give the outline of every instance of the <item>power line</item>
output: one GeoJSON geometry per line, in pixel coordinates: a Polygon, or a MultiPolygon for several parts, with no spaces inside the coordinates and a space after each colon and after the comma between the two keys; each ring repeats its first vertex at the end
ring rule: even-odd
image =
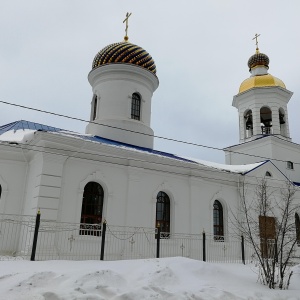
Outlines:
{"type": "MultiPolygon", "coordinates": [[[[125,131],[139,134],[148,136],[152,136],[156,138],[174,142],[188,145],[200,147],[208,149],[220,151],[225,151],[221,148],[190,142],[184,141],[176,139],[164,137],[163,136],[153,135],[136,131],[117,127],[112,125],[102,124],[75,117],[48,111],[35,108],[18,104],[12,103],[5,101],[0,100],[0,104],[1,103],[13,106],[44,113],[73,120],[79,121],[87,123],[91,123],[97,125],[125,131]]],[[[226,150],[227,152],[258,158],[264,160],[269,160],[281,162],[287,163],[285,162],[287,161],[278,159],[267,157],[251,154],[244,153],[236,151],[230,150],[226,150]]],[[[299,164],[300,166],[300,162],[293,162],[293,164],[299,164]]]]}
{"type": "MultiPolygon", "coordinates": [[[[102,161],[98,159],[94,159],[81,157],[78,154],[90,155],[98,157],[102,157],[124,159],[128,159],[126,157],[114,156],[107,155],[81,151],[74,151],[78,155],[72,154],[74,155],[54,152],[49,152],[52,151],[66,151],[66,149],[51,147],[47,146],[47,147],[35,145],[22,144],[22,143],[17,144],[13,144],[1,143],[3,145],[9,147],[20,148],[23,150],[30,150],[42,153],[52,154],[74,158],[77,158],[90,161],[99,162],[115,165],[124,166],[128,167],[128,164],[122,163],[102,161]],[[33,148],[41,148],[44,150],[35,149],[33,148]],[[49,149],[49,151],[46,151],[43,149],[49,149]]],[[[227,179],[229,180],[221,179],[221,178],[202,176],[193,174],[192,177],[204,179],[220,181],[226,183],[232,183],[236,184],[238,181],[227,179]]],[[[179,168],[198,171],[208,171],[203,168],[199,168],[179,166],[179,168]]],[[[167,171],[165,170],[162,172],[174,175],[187,176],[186,173],[171,171],[167,171]]],[[[162,166],[170,167],[174,167],[174,165],[162,163],[151,162],[151,164],[154,164],[162,166]]],[[[143,167],[136,166],[136,167],[153,171],[158,172],[158,170],[153,168],[147,167],[143,165],[143,167]]],[[[141,162],[145,162],[149,163],[149,161],[134,158],[128,158],[131,160],[141,162]]],[[[210,167],[209,171],[214,172],[220,173],[220,171],[227,172],[224,170],[214,170],[210,167]]],[[[277,179],[271,177],[270,180],[281,182],[287,182],[283,180],[277,179]]],[[[248,176],[257,179],[262,179],[265,177],[258,177],[246,174],[248,176]]],[[[233,173],[229,173],[232,174],[238,175],[243,175],[245,174],[233,173]]],[[[249,183],[249,185],[257,186],[255,184],[249,183]]],[[[278,188],[278,186],[269,186],[274,188],[278,188]]],[[[193,162],[183,162],[193,164],[193,162]]]]}

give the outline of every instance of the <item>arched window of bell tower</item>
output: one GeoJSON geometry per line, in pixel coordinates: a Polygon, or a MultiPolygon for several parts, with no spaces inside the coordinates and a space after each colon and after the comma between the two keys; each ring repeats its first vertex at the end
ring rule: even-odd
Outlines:
{"type": "Polygon", "coordinates": [[[268,107],[262,107],[260,110],[261,131],[261,133],[265,135],[272,134],[272,112],[270,108],[268,107]]]}
{"type": "Polygon", "coordinates": [[[253,125],[252,110],[246,110],[244,114],[244,120],[245,136],[247,138],[251,138],[249,137],[253,136],[253,125]]]}
{"type": "Polygon", "coordinates": [[[284,108],[279,108],[279,119],[280,129],[280,133],[282,136],[286,136],[287,135],[286,130],[286,124],[285,113],[283,109],[284,108]]]}

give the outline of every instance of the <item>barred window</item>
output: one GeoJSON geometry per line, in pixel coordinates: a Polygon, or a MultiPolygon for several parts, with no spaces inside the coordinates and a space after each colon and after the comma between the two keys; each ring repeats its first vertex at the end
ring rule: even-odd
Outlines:
{"type": "Polygon", "coordinates": [[[156,209],[156,227],[160,227],[162,235],[160,236],[164,237],[168,237],[170,232],[170,201],[169,197],[166,193],[161,191],[162,192],[159,192],[157,196],[156,209]]]}
{"type": "Polygon", "coordinates": [[[215,200],[213,206],[213,227],[214,239],[217,240],[224,240],[224,233],[223,214],[223,208],[221,203],[217,200],[215,200]]]}
{"type": "Polygon", "coordinates": [[[86,184],[84,189],[82,205],[81,216],[81,222],[81,226],[80,235],[94,235],[99,236],[101,227],[102,219],[103,204],[104,192],[102,186],[98,183],[94,182],[90,182],[86,184]],[[87,224],[95,224],[94,226],[86,225],[87,224]]]}
{"type": "Polygon", "coordinates": [[[96,119],[97,109],[97,104],[98,100],[96,95],[94,96],[93,107],[93,111],[92,120],[94,121],[96,119]]]}
{"type": "Polygon", "coordinates": [[[141,101],[141,98],[139,94],[138,93],[134,93],[132,94],[131,111],[131,118],[136,120],[140,120],[141,101]]]}

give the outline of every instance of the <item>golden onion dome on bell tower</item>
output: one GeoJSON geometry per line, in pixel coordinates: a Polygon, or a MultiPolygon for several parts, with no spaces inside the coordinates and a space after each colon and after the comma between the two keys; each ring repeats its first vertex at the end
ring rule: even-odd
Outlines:
{"type": "Polygon", "coordinates": [[[239,94],[249,90],[253,88],[272,87],[279,87],[286,88],[286,87],[282,80],[279,79],[268,73],[270,59],[265,53],[260,53],[257,43],[257,39],[258,35],[256,35],[256,53],[249,58],[248,63],[249,71],[251,74],[250,78],[248,78],[242,82],[239,89],[239,94]]]}
{"type": "Polygon", "coordinates": [[[279,87],[286,88],[286,87],[283,81],[276,77],[270,74],[265,74],[267,75],[259,75],[251,77],[247,79],[242,82],[239,89],[239,93],[240,93],[244,92],[253,88],[270,87],[279,87]]]}

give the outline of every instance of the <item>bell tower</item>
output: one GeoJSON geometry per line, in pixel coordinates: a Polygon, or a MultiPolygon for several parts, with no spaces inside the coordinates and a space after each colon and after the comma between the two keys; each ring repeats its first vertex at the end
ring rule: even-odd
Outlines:
{"type": "MultiPolygon", "coordinates": [[[[257,39],[258,35],[256,34],[254,39],[256,39],[256,52],[248,59],[248,66],[251,76],[241,83],[238,94],[233,97],[232,105],[238,110],[239,124],[239,144],[224,148],[226,165],[238,165],[249,164],[269,160],[288,178],[293,181],[300,182],[300,177],[299,166],[294,162],[299,162],[300,156],[300,145],[293,143],[290,136],[288,112],[287,105],[293,94],[291,91],[287,90],[283,81],[268,73],[269,67],[269,57],[265,54],[259,51],[257,39]]],[[[271,175],[270,171],[268,176],[271,175]]]]}
{"type": "Polygon", "coordinates": [[[239,117],[239,139],[241,143],[253,140],[266,135],[275,135],[287,140],[291,140],[289,130],[287,105],[293,93],[287,90],[284,82],[268,73],[269,65],[269,58],[266,54],[260,53],[258,46],[257,39],[258,35],[256,35],[256,53],[249,58],[248,65],[251,76],[242,82],[239,89],[239,93],[233,97],[232,105],[238,109],[239,117]]]}

